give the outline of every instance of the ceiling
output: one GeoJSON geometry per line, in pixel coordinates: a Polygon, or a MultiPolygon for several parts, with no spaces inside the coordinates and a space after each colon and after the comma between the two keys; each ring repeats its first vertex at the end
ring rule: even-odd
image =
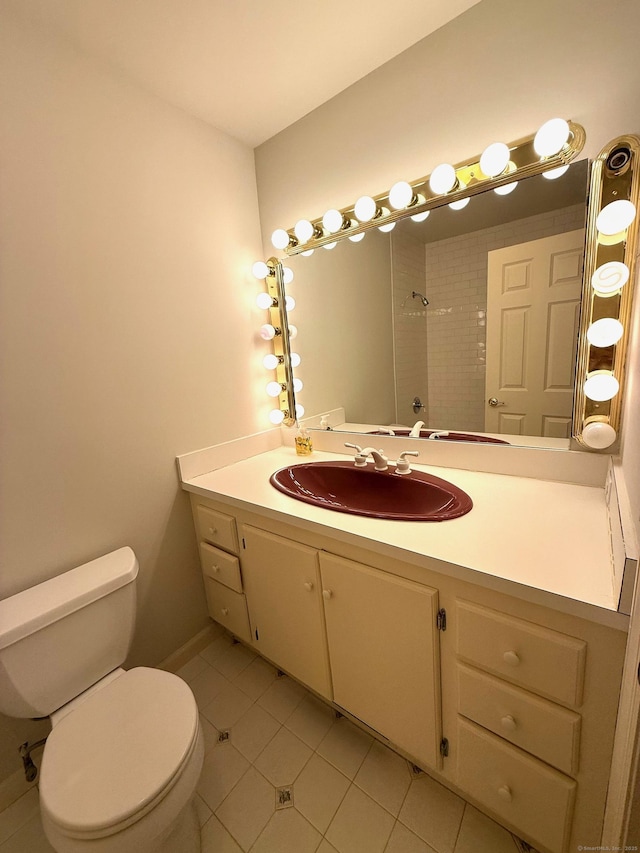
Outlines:
{"type": "Polygon", "coordinates": [[[159,96],[254,147],[280,131],[475,4],[480,0],[357,0],[324,0],[320,3],[303,3],[298,0],[2,0],[4,7],[11,7],[17,15],[68,39],[79,48],[110,63],[159,96]]]}

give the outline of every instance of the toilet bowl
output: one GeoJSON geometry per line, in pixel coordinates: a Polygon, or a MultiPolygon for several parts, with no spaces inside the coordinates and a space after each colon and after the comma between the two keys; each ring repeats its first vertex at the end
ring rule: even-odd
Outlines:
{"type": "Polygon", "coordinates": [[[202,768],[204,749],[196,701],[186,682],[169,672],[143,667],[122,670],[134,626],[137,561],[131,548],[123,548],[0,602],[0,711],[15,716],[51,716],[52,729],[44,748],[39,784],[42,822],[47,839],[58,853],[199,853],[200,835],[195,805],[195,791],[202,768]]]}

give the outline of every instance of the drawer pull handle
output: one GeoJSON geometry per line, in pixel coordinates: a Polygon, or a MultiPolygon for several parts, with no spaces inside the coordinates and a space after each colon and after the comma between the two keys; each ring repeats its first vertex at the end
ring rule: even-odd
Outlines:
{"type": "Polygon", "coordinates": [[[214,564],[214,565],[211,566],[212,571],[216,574],[219,573],[220,569],[220,567],[219,566],[214,564]]]}
{"type": "Polygon", "coordinates": [[[208,529],[210,534],[214,536],[217,532],[217,528],[215,527],[209,527],[208,529]]]}
{"type": "Polygon", "coordinates": [[[515,666],[519,665],[520,659],[517,653],[511,650],[507,651],[503,654],[503,659],[508,665],[515,666]]]}
{"type": "Polygon", "coordinates": [[[333,594],[332,590],[328,589],[324,589],[322,594],[325,600],[328,600],[332,598],[333,594]]]}
{"type": "Polygon", "coordinates": [[[312,591],[314,586],[312,582],[304,582],[304,588],[308,591],[312,591]]]}
{"type": "Polygon", "coordinates": [[[229,613],[229,609],[225,607],[221,608],[221,611],[224,616],[228,616],[229,613]]]}
{"type": "Polygon", "coordinates": [[[512,792],[509,786],[503,784],[498,790],[498,794],[501,799],[507,802],[512,802],[512,792]]]}
{"type": "Polygon", "coordinates": [[[512,715],[505,715],[501,720],[502,727],[507,731],[512,732],[517,729],[517,723],[512,715]]]}

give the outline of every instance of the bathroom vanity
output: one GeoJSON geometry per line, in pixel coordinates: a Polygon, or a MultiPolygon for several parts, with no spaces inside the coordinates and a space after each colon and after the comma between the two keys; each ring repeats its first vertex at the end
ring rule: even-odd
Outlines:
{"type": "MultiPolygon", "coordinates": [[[[625,646],[628,618],[619,612],[612,570],[609,512],[604,487],[449,468],[415,466],[455,483],[472,497],[475,506],[466,516],[441,523],[388,521],[343,514],[302,503],[278,492],[268,482],[273,471],[299,461],[291,447],[279,447],[195,476],[182,466],[182,485],[190,494],[210,615],[239,639],[543,853],[560,853],[600,843],[625,646]]],[[[336,459],[335,453],[315,452],[313,460],[336,459]]]]}

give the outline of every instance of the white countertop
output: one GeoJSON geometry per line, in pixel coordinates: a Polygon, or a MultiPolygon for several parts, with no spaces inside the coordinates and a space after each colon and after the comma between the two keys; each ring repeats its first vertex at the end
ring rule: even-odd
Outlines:
{"type": "Polygon", "coordinates": [[[422,465],[411,466],[450,481],[467,492],[474,502],[473,510],[463,517],[443,522],[415,522],[379,520],[324,509],[287,497],[268,483],[271,473],[290,464],[353,458],[346,455],[316,451],[308,458],[299,457],[291,447],[280,447],[181,482],[188,491],[300,527],[319,532],[426,567],[431,558],[444,562],[442,570],[456,577],[567,612],[620,628],[626,627],[627,618],[619,613],[614,599],[610,542],[604,488],[538,480],[531,478],[422,465]]]}

